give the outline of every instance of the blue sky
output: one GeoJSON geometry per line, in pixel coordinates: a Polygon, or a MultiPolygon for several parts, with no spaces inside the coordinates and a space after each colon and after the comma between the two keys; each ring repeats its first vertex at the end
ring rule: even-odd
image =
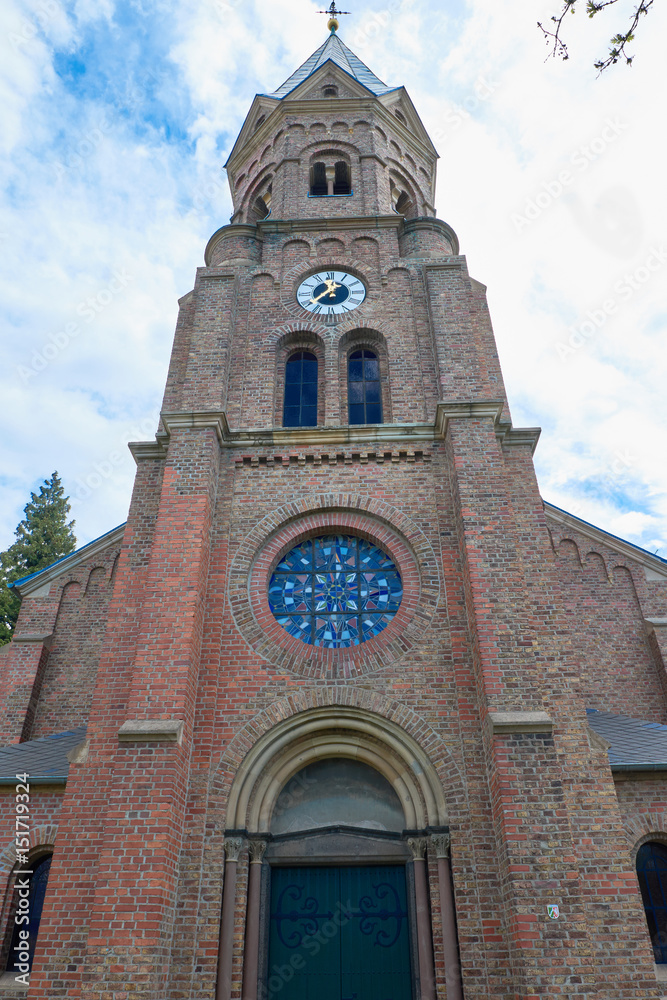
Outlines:
{"type": "MultiPolygon", "coordinates": [[[[2,328],[0,468],[0,549],[9,545],[31,489],[57,468],[73,501],[79,543],[85,543],[125,519],[135,470],[126,441],[153,437],[159,410],[179,298],[189,290],[209,236],[229,219],[231,207],[223,166],[255,93],[272,91],[326,38],[326,20],[309,0],[209,0],[169,2],[94,0],[5,0],[0,45],[0,171],[0,309],[2,328]]],[[[440,153],[437,213],[456,229],[472,274],[486,285],[515,424],[543,427],[535,463],[545,499],[667,557],[667,351],[667,232],[664,191],[663,80],[661,40],[667,34],[667,9],[662,4],[645,21],[631,70],[618,66],[598,79],[592,65],[617,27],[615,15],[570,18],[571,60],[550,62],[535,22],[555,12],[553,3],[481,0],[443,5],[415,0],[349,4],[354,14],[342,19],[341,37],[385,82],[406,86],[440,153]]]]}

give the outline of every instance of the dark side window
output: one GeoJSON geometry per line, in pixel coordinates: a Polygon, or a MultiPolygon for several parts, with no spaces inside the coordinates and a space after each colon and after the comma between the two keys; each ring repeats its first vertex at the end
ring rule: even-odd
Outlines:
{"type": "Polygon", "coordinates": [[[638,879],[653,949],[656,964],[667,964],[667,846],[658,842],[649,842],[642,845],[638,851],[636,864],[638,879]]]}
{"type": "Polygon", "coordinates": [[[284,427],[296,427],[317,426],[318,361],[315,355],[309,352],[302,351],[291,355],[286,364],[285,375],[285,388],[283,422],[284,427]]]}
{"type": "Polygon", "coordinates": [[[381,389],[378,356],[372,351],[365,348],[353,352],[348,358],[348,396],[349,424],[378,424],[383,422],[381,396],[381,389]]]}
{"type": "MultiPolygon", "coordinates": [[[[28,877],[29,885],[27,892],[28,906],[28,923],[14,924],[13,935],[8,962],[7,970],[18,974],[23,972],[25,951],[19,947],[25,940],[19,937],[19,930],[27,930],[29,934],[27,945],[28,960],[27,964],[31,969],[39,929],[51,862],[51,856],[46,856],[37,862],[32,869],[32,875],[28,877]]],[[[19,874],[17,878],[21,881],[24,877],[19,874]]]]}

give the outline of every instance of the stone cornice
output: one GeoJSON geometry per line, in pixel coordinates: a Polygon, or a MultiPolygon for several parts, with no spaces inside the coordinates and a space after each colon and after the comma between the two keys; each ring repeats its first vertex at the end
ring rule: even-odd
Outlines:
{"type": "Polygon", "coordinates": [[[279,448],[314,447],[326,451],[337,446],[355,446],[377,444],[413,445],[418,442],[429,442],[444,439],[451,419],[485,418],[493,420],[497,438],[504,447],[527,446],[534,450],[540,432],[539,428],[513,428],[509,422],[499,420],[504,406],[501,400],[476,402],[464,401],[437,404],[435,423],[396,423],[376,425],[350,425],[304,428],[285,428],[279,427],[230,430],[224,411],[191,411],[162,413],[161,418],[165,431],[158,434],[155,441],[130,443],[129,447],[136,461],[147,459],[159,459],[165,456],[171,433],[176,430],[197,430],[213,428],[221,446],[228,448],[279,448]]]}
{"type": "Polygon", "coordinates": [[[228,444],[231,436],[225,412],[220,411],[188,411],[184,412],[162,412],[161,419],[168,435],[176,430],[214,428],[220,444],[228,444]]]}
{"type": "Polygon", "coordinates": [[[435,217],[421,216],[413,219],[406,219],[404,222],[404,230],[407,234],[412,231],[421,231],[437,229],[443,233],[452,245],[453,254],[459,256],[459,241],[456,234],[449,224],[435,217]]]}
{"type": "Polygon", "coordinates": [[[48,650],[50,650],[52,645],[54,636],[52,631],[47,633],[32,633],[14,634],[12,637],[12,643],[28,643],[41,644],[48,650]]]}
{"type": "Polygon", "coordinates": [[[544,501],[544,507],[547,518],[561,525],[572,529],[592,540],[643,566],[645,570],[655,575],[652,579],[657,578],[667,581],[667,562],[660,558],[632,544],[580,519],[574,515],[544,501]]]}
{"type": "Polygon", "coordinates": [[[659,630],[665,630],[665,634],[667,635],[667,618],[645,618],[644,622],[647,633],[650,634],[659,630]]]}
{"type": "Polygon", "coordinates": [[[128,720],[123,723],[118,731],[118,742],[161,742],[182,744],[183,720],[173,719],[168,720],[128,720]]]}
{"type": "Polygon", "coordinates": [[[268,218],[259,222],[256,228],[262,233],[286,233],[327,230],[367,230],[399,228],[405,223],[402,216],[394,214],[392,215],[382,215],[352,216],[346,217],[281,220],[268,218]]]}
{"type": "Polygon", "coordinates": [[[36,596],[36,592],[48,586],[53,581],[71,572],[82,563],[96,556],[107,549],[122,542],[125,528],[124,523],[99,538],[89,543],[70,555],[63,558],[52,565],[13,585],[23,598],[30,596],[36,596]]]}
{"type": "Polygon", "coordinates": [[[553,729],[553,721],[545,711],[538,710],[528,711],[491,711],[488,716],[494,735],[520,733],[551,733],[553,729]]]}
{"type": "Polygon", "coordinates": [[[532,455],[537,444],[541,432],[541,428],[514,428],[511,423],[500,419],[504,405],[502,401],[492,401],[439,403],[436,410],[435,437],[446,437],[449,423],[452,419],[473,418],[486,418],[493,419],[497,438],[503,447],[530,447],[532,455]]]}
{"type": "MultiPolygon", "coordinates": [[[[426,216],[408,220],[397,214],[387,215],[303,219],[274,219],[270,217],[253,225],[242,223],[231,223],[216,230],[210,238],[205,249],[204,257],[207,267],[198,269],[204,278],[221,277],[234,278],[234,272],[227,267],[216,269],[216,273],[206,273],[211,255],[217,244],[226,238],[245,237],[263,242],[265,234],[282,234],[289,235],[313,232],[368,231],[383,229],[397,229],[400,235],[413,231],[438,230],[452,243],[453,255],[435,259],[431,257],[413,257],[399,258],[408,265],[421,264],[429,269],[464,266],[465,257],[459,255],[459,242],[456,234],[450,225],[436,217],[426,216]]],[[[258,261],[252,259],[252,267],[258,266],[258,261]]]]}

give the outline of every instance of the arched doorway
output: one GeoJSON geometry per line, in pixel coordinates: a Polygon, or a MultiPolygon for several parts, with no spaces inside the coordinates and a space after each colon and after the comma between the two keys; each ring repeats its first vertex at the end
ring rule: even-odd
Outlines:
{"type": "Polygon", "coordinates": [[[427,849],[437,859],[438,885],[444,924],[451,928],[445,960],[452,969],[458,962],[448,851],[447,814],[443,790],[432,762],[416,741],[395,722],[360,708],[337,705],[311,709],[285,719],[259,738],[238,768],[228,800],[225,847],[226,860],[220,937],[217,1000],[227,1000],[231,994],[237,861],[248,848],[249,867],[243,965],[243,1000],[323,1000],[414,1000],[435,1000],[435,987],[430,891],[426,861],[427,849]]]}
{"type": "Polygon", "coordinates": [[[406,867],[410,854],[401,838],[406,822],[401,802],[388,780],[367,763],[347,757],[330,757],[314,761],[296,773],[282,789],[275,802],[270,825],[271,837],[266,854],[268,865],[269,913],[264,932],[268,940],[259,953],[267,958],[259,994],[275,1000],[288,993],[292,1000],[412,1000],[418,957],[413,947],[415,936],[414,888],[406,867]]]}

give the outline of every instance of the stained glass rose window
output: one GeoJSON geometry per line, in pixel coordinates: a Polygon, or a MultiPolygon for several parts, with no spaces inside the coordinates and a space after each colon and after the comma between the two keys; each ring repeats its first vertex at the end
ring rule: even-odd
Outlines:
{"type": "Polygon", "coordinates": [[[268,594],[270,608],[280,625],[291,635],[308,644],[325,648],[343,648],[358,644],[380,633],[390,622],[400,606],[403,591],[400,573],[390,557],[377,546],[366,540],[355,536],[328,535],[305,541],[288,552],[278,564],[271,577],[268,594]]]}

